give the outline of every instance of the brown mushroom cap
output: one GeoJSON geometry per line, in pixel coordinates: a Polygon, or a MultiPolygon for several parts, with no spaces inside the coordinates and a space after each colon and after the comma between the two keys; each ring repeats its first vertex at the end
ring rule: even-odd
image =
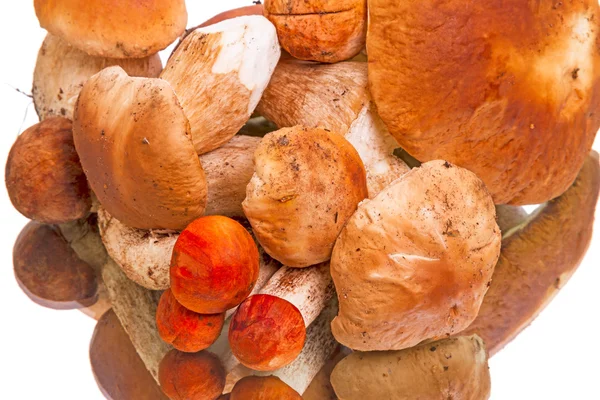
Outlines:
{"type": "Polygon", "coordinates": [[[496,266],[491,285],[484,299],[478,316],[463,334],[479,334],[486,341],[491,357],[499,351],[529,325],[568,281],[579,265],[590,245],[595,211],[600,187],[600,167],[597,153],[593,152],[587,159],[576,180],[569,190],[556,199],[544,205],[521,224],[504,233],[500,258],[496,266]]]}
{"type": "Polygon", "coordinates": [[[411,347],[427,339],[438,339],[462,331],[475,319],[489,283],[500,252],[500,231],[495,220],[495,209],[491,196],[481,181],[471,172],[443,161],[432,161],[412,170],[386,188],[374,199],[361,203],[342,231],[335,245],[331,261],[331,272],[336,288],[340,305],[338,317],[332,323],[333,334],[340,343],[356,350],[393,350],[411,347]]]}
{"type": "Polygon", "coordinates": [[[152,400],[167,400],[154,379],[147,369],[134,348],[128,335],[122,326],[114,311],[110,310],[101,317],[96,326],[90,344],[90,360],[95,379],[103,395],[110,400],[131,400],[135,399],[152,400]]]}
{"type": "Polygon", "coordinates": [[[26,217],[43,223],[56,224],[63,223],[85,217],[91,209],[91,201],[89,187],[73,142],[72,122],[64,118],[50,118],[27,129],[19,136],[11,149],[7,161],[5,173],[6,187],[13,206],[26,217]]]}
{"type": "Polygon", "coordinates": [[[533,3],[519,0],[475,2],[451,1],[442,6],[436,1],[409,1],[369,0],[370,21],[367,43],[369,58],[369,78],[372,94],[382,118],[403,149],[421,161],[444,159],[473,171],[485,182],[497,204],[538,204],[557,197],[572,184],[590,149],[600,124],[600,65],[598,15],[600,11],[597,0],[533,3]]]}
{"type": "Polygon", "coordinates": [[[32,93],[35,107],[38,115],[42,120],[50,116],[63,116],[72,120],[76,101],[85,81],[108,66],[119,65],[131,76],[150,77],[158,77],[162,69],[160,57],[156,54],[145,58],[135,59],[115,59],[91,56],[76,48],[54,35],[48,34],[39,50],[34,73],[32,93]]]}
{"type": "Polygon", "coordinates": [[[390,400],[440,399],[484,400],[489,398],[491,386],[485,346],[482,340],[476,336],[464,336],[421,345],[406,350],[381,352],[353,353],[340,362],[333,371],[331,381],[339,400],[385,399],[390,400]]]}
{"type": "Polygon", "coordinates": [[[21,232],[16,241],[13,251],[13,261],[15,277],[19,285],[30,299],[36,303],[45,307],[56,309],[74,309],[86,307],[95,303],[97,299],[97,281],[95,271],[86,263],[80,260],[56,227],[48,225],[44,225],[31,221],[21,232]]]}
{"type": "Polygon", "coordinates": [[[140,58],[149,56],[165,48],[184,32],[187,22],[187,13],[184,0],[165,1],[161,0],[124,1],[88,0],[84,2],[77,0],[35,0],[34,5],[41,27],[90,55],[115,58],[140,58]]]}
{"type": "Polygon", "coordinates": [[[129,77],[120,67],[110,67],[95,75],[84,85],[77,103],[73,128],[75,144],[88,180],[103,207],[112,215],[126,225],[137,228],[147,228],[182,229],[190,222],[203,214],[206,202],[206,182],[204,172],[193,147],[189,130],[189,124],[173,90],[165,80],[129,77]]]}
{"type": "Polygon", "coordinates": [[[296,127],[282,129],[264,136],[254,156],[255,173],[247,188],[247,196],[243,203],[245,213],[253,228],[256,237],[269,255],[286,265],[294,267],[305,267],[326,261],[330,258],[334,242],[346,221],[356,209],[358,203],[367,197],[365,169],[356,150],[340,135],[319,128],[311,129],[296,127]]]}
{"type": "Polygon", "coordinates": [[[302,400],[302,397],[293,389],[280,379],[274,376],[267,376],[263,377],[253,376],[248,376],[237,382],[230,395],[230,400],[302,400]]]}

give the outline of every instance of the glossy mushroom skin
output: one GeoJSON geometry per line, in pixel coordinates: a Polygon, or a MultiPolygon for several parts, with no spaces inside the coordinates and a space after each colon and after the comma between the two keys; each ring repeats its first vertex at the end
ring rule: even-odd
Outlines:
{"type": "Polygon", "coordinates": [[[373,199],[362,203],[343,229],[336,243],[331,260],[331,272],[336,288],[340,305],[339,314],[332,323],[333,334],[340,343],[355,350],[396,350],[411,347],[427,339],[439,339],[459,332],[466,328],[476,317],[490,282],[500,251],[501,237],[491,196],[481,181],[471,172],[444,161],[432,161],[412,170],[389,186],[373,199]]]}
{"type": "Polygon", "coordinates": [[[597,153],[593,152],[586,160],[574,184],[564,194],[544,205],[519,225],[505,232],[502,242],[502,251],[494,273],[490,287],[485,297],[478,316],[475,320],[462,334],[477,334],[485,340],[491,357],[498,352],[532,322],[567,282],[576,270],[583,258],[591,242],[595,210],[598,200],[600,185],[600,167],[597,153]]]}
{"type": "Polygon", "coordinates": [[[116,65],[121,66],[130,76],[149,77],[158,77],[162,69],[162,63],[158,54],[138,59],[117,59],[91,56],[84,52],[72,46],[60,38],[48,33],[39,51],[34,72],[32,92],[36,111],[41,120],[53,116],[62,116],[72,120],[75,105],[83,84],[92,76],[107,67],[116,65]]]}
{"type": "Polygon", "coordinates": [[[57,228],[53,226],[40,224],[32,221],[26,225],[17,238],[13,251],[13,261],[15,277],[20,287],[31,300],[42,306],[54,309],[77,309],[93,305],[97,300],[97,291],[98,285],[95,271],[86,263],[80,260],[57,228]]]}
{"type": "Polygon", "coordinates": [[[236,383],[230,395],[230,400],[302,400],[302,397],[293,389],[277,377],[273,376],[260,377],[256,376],[250,376],[242,379],[236,383]]]}
{"type": "Polygon", "coordinates": [[[485,183],[497,204],[539,204],[561,195],[574,181],[590,149],[600,124],[600,73],[598,2],[594,0],[570,2],[530,2],[518,0],[477,2],[451,1],[441,5],[436,1],[406,1],[370,0],[369,5],[370,22],[367,42],[370,89],[382,118],[403,149],[421,161],[444,159],[475,172],[485,183]]]}
{"type": "Polygon", "coordinates": [[[87,0],[83,2],[76,0],[34,0],[36,14],[42,28],[59,37],[90,55],[115,58],[141,58],[149,56],[165,48],[184,32],[187,22],[187,12],[184,0],[173,0],[169,1],[157,0],[128,1],[116,0],[87,0]]]}
{"type": "Polygon", "coordinates": [[[149,229],[181,229],[204,212],[206,201],[206,184],[205,175],[192,144],[188,122],[175,94],[167,82],[157,79],[129,77],[120,67],[109,67],[90,78],[83,87],[76,106],[73,127],[75,145],[88,180],[103,207],[113,216],[128,226],[149,229]]]}
{"type": "Polygon", "coordinates": [[[420,345],[412,348],[399,351],[373,352],[355,352],[339,362],[332,372],[331,381],[339,400],[387,399],[392,400],[439,399],[484,400],[489,398],[491,386],[489,369],[484,342],[477,336],[463,336],[420,345]]]}
{"type": "Polygon", "coordinates": [[[303,60],[309,60],[329,63],[333,63],[349,59],[358,54],[364,48],[367,25],[367,0],[266,0],[264,4],[264,15],[276,26],[281,46],[294,57],[303,60]]]}
{"type": "Polygon", "coordinates": [[[20,213],[29,218],[43,223],[58,224],[83,218],[89,213],[91,206],[90,190],[73,141],[72,122],[67,119],[58,117],[48,119],[25,130],[14,143],[8,156],[5,173],[7,191],[13,205],[20,213]]]}
{"type": "Polygon", "coordinates": [[[318,128],[297,127],[285,128],[265,136],[256,150],[254,158],[255,173],[247,188],[246,197],[242,205],[257,238],[267,253],[285,265],[293,267],[305,267],[326,261],[330,258],[335,240],[347,220],[356,209],[358,203],[367,197],[366,171],[356,150],[341,135],[318,128]]]}

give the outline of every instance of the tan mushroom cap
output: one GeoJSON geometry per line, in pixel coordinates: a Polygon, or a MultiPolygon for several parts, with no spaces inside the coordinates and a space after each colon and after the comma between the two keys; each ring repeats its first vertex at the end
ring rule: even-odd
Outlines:
{"type": "Polygon", "coordinates": [[[318,128],[293,127],[279,130],[264,136],[254,155],[255,173],[247,188],[247,196],[243,203],[244,210],[257,238],[267,253],[285,265],[296,267],[305,267],[326,261],[330,258],[334,243],[346,220],[352,215],[360,201],[367,197],[365,169],[357,152],[341,135],[318,128]]]}
{"type": "Polygon", "coordinates": [[[204,172],[192,144],[188,122],[173,90],[165,80],[129,77],[120,67],[110,67],[95,75],[85,83],[76,106],[73,129],[75,144],[88,180],[103,207],[122,223],[135,228],[145,228],[182,229],[190,222],[203,214],[206,202],[206,181],[204,172]]]}
{"type": "Polygon", "coordinates": [[[489,398],[491,387],[489,370],[484,342],[479,337],[475,336],[463,336],[420,345],[406,350],[381,352],[353,353],[338,363],[332,374],[331,381],[339,400],[355,400],[378,399],[392,400],[439,399],[484,400],[489,398]]]}
{"type": "Polygon", "coordinates": [[[34,73],[32,93],[35,107],[38,115],[42,120],[50,116],[63,116],[72,120],[75,105],[83,84],[93,75],[99,72],[106,67],[116,65],[121,66],[130,76],[149,77],[158,77],[163,68],[158,53],[145,58],[135,59],[115,59],[91,56],[76,48],[54,35],[48,34],[39,50],[34,73]]]}
{"type": "Polygon", "coordinates": [[[432,161],[412,170],[386,188],[374,199],[361,203],[342,231],[335,245],[331,261],[331,272],[336,288],[340,305],[339,313],[332,325],[333,334],[340,343],[356,350],[395,350],[411,347],[427,339],[438,339],[462,331],[475,319],[489,283],[500,252],[500,231],[495,221],[496,215],[492,198],[482,182],[471,172],[444,161],[432,161]]]}
{"type": "Polygon", "coordinates": [[[187,22],[187,13],[184,0],[173,0],[169,1],[157,0],[132,1],[96,0],[35,0],[34,5],[41,27],[83,51],[91,55],[115,58],[141,58],[149,56],[165,48],[184,32],[187,22]]]}
{"type": "Polygon", "coordinates": [[[464,333],[469,334],[476,333],[485,340],[491,356],[499,351],[529,325],[568,281],[581,262],[590,244],[594,219],[595,208],[597,204],[600,186],[600,167],[597,153],[593,152],[587,159],[576,180],[569,190],[559,197],[543,206],[522,223],[504,233],[501,255],[495,270],[489,290],[485,297],[478,316],[464,333]]]}
{"type": "Polygon", "coordinates": [[[369,0],[370,23],[367,41],[370,87],[381,117],[402,148],[421,161],[444,159],[473,171],[485,182],[497,204],[539,204],[559,196],[573,183],[590,149],[600,124],[600,65],[598,16],[600,12],[597,0],[534,3],[520,0],[478,2],[450,1],[441,6],[435,1],[409,1],[369,0]]]}

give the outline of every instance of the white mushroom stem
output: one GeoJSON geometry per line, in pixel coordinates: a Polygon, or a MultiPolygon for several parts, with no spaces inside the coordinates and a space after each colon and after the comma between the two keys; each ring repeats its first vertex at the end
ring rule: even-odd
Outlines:
{"type": "Polygon", "coordinates": [[[341,134],[356,148],[367,170],[369,197],[373,198],[383,188],[409,170],[405,163],[392,154],[398,146],[396,140],[390,135],[386,127],[379,117],[371,100],[368,90],[367,64],[359,62],[347,62],[330,65],[312,64],[283,58],[277,67],[258,107],[257,111],[281,127],[300,125],[308,127],[322,127],[341,134]]]}

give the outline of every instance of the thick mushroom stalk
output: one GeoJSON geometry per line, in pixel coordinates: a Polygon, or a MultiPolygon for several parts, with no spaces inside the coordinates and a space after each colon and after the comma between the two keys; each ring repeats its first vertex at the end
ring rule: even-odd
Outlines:
{"type": "Polygon", "coordinates": [[[579,265],[591,241],[595,209],[598,199],[600,184],[600,168],[597,153],[593,152],[588,158],[573,185],[564,194],[542,206],[528,217],[523,217],[521,221],[514,220],[503,233],[501,255],[492,278],[491,285],[483,301],[478,317],[462,334],[478,334],[484,339],[492,356],[500,350],[530,324],[568,281],[579,265]]]}
{"type": "Polygon", "coordinates": [[[248,120],[256,107],[280,57],[280,50],[275,29],[265,17],[255,15],[230,19],[205,27],[199,28],[188,34],[173,53],[160,77],[169,82],[177,95],[191,126],[191,133],[196,151],[200,154],[213,150],[230,140],[248,120]]]}
{"type": "Polygon", "coordinates": [[[258,112],[281,127],[300,125],[308,127],[321,127],[343,135],[357,150],[365,166],[370,199],[386,186],[409,170],[405,163],[393,155],[394,150],[399,146],[379,117],[369,95],[367,79],[367,64],[359,62],[347,62],[330,65],[305,63],[283,58],[278,65],[268,86],[257,108],[258,112]]]}
{"type": "Polygon", "coordinates": [[[123,68],[130,76],[147,77],[158,77],[163,67],[158,53],[145,58],[127,59],[117,59],[91,56],[76,48],[54,35],[48,33],[39,51],[34,72],[32,93],[35,107],[41,121],[51,116],[62,116],[73,120],[74,108],[83,84],[92,76],[107,67],[117,65],[123,68]]]}

